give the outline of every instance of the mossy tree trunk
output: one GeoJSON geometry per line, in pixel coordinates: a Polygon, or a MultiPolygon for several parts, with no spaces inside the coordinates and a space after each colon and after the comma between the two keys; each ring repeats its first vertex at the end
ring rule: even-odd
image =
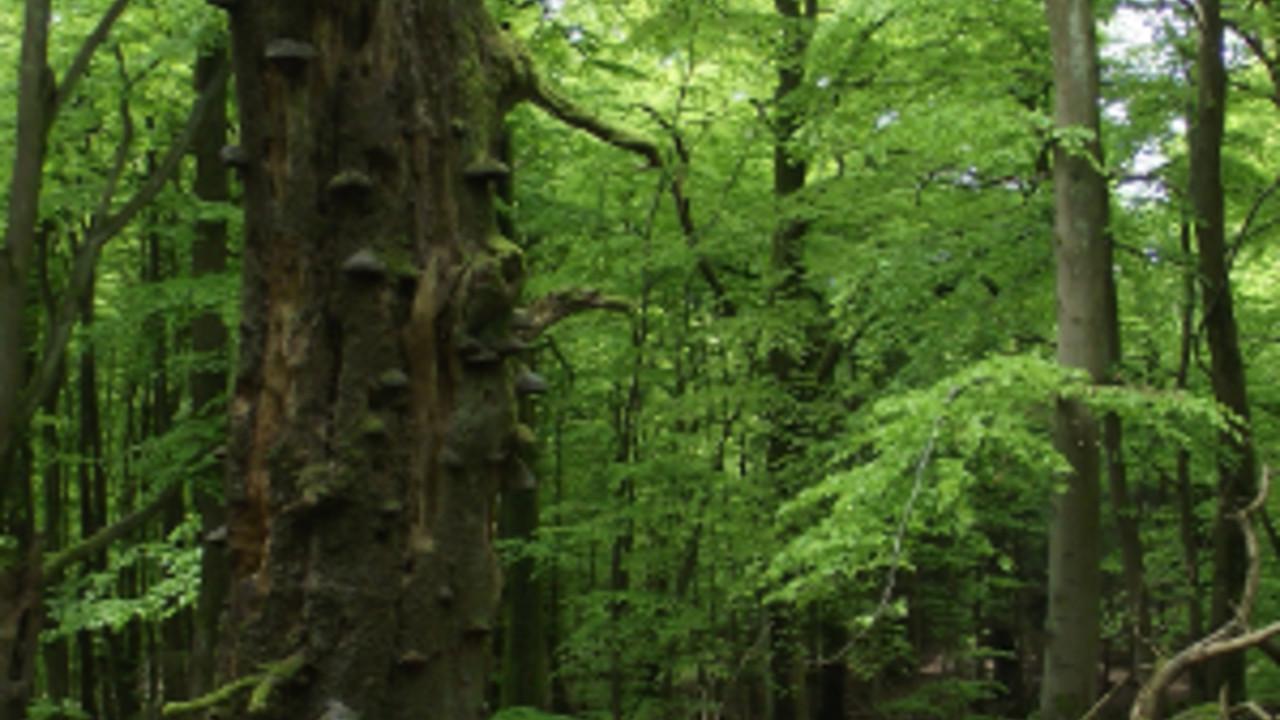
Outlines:
{"type": "Polygon", "coordinates": [[[225,678],[245,678],[286,659],[249,700],[261,717],[462,718],[481,717],[500,580],[492,540],[496,494],[523,480],[514,393],[537,391],[516,359],[524,345],[513,332],[513,311],[523,272],[520,250],[501,235],[495,221],[494,184],[509,172],[494,156],[504,114],[519,100],[533,100],[564,121],[658,161],[653,144],[600,122],[540,85],[521,46],[496,26],[480,0],[265,0],[228,2],[244,146],[223,153],[243,177],[246,219],[241,353],[232,398],[227,495],[233,586],[222,659],[225,678]]]}

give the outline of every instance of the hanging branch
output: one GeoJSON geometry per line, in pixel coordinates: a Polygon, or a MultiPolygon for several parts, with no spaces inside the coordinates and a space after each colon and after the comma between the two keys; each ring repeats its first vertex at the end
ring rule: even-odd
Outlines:
{"type": "Polygon", "coordinates": [[[1234,618],[1209,635],[1183,649],[1163,664],[1142,687],[1130,710],[1130,720],[1150,720],[1156,717],[1157,702],[1165,688],[1192,666],[1215,657],[1257,646],[1280,634],[1280,620],[1257,630],[1250,630],[1249,621],[1256,602],[1261,573],[1261,555],[1253,519],[1262,509],[1270,489],[1270,471],[1264,467],[1257,496],[1249,505],[1234,514],[1234,518],[1240,525],[1244,536],[1249,564],[1246,586],[1234,618]]]}

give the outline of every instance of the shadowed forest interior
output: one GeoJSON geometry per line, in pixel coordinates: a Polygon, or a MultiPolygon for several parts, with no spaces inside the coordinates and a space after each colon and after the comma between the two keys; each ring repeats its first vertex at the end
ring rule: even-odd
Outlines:
{"type": "Polygon", "coordinates": [[[0,257],[0,720],[203,718],[287,720],[980,720],[1260,719],[1280,714],[1280,546],[1269,469],[1280,442],[1280,0],[0,0],[0,203],[6,214],[0,257]]]}

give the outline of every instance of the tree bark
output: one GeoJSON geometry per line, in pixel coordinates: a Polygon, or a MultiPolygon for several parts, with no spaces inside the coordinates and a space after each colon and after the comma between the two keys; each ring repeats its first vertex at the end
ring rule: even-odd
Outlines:
{"type": "Polygon", "coordinates": [[[495,494],[519,479],[512,381],[512,311],[523,273],[521,253],[496,227],[492,183],[509,172],[493,155],[505,112],[532,92],[527,56],[494,23],[479,0],[276,1],[233,4],[230,11],[243,143],[239,156],[246,211],[241,352],[231,407],[229,538],[234,587],[223,655],[225,676],[243,679],[268,669],[249,703],[262,718],[344,717],[477,719],[482,716],[499,579],[492,543],[495,494]]]}
{"type": "MultiPolygon", "coordinates": [[[[1061,135],[1054,151],[1055,216],[1054,243],[1057,278],[1058,361],[1063,365],[1086,370],[1095,381],[1101,381],[1114,355],[1115,320],[1110,238],[1107,233],[1108,201],[1099,137],[1097,47],[1091,0],[1046,0],[1055,81],[1054,126],[1061,135]],[[1087,132],[1085,141],[1072,140],[1069,131],[1087,132]]],[[[1055,493],[1049,536],[1049,582],[1048,639],[1041,696],[1041,715],[1046,720],[1073,720],[1084,714],[1094,700],[1099,644],[1099,558],[1100,468],[1098,423],[1078,401],[1058,399],[1055,445],[1072,466],[1063,491],[1055,493]]]]}
{"type": "MultiPolygon", "coordinates": [[[[1199,0],[1197,69],[1195,74],[1197,101],[1190,131],[1190,197],[1193,210],[1204,323],[1211,360],[1212,383],[1217,401],[1238,417],[1237,435],[1223,432],[1219,442],[1224,450],[1219,458],[1218,512],[1213,531],[1214,565],[1213,588],[1209,625],[1219,627],[1233,618],[1245,582],[1246,560],[1242,531],[1229,516],[1251,499],[1256,489],[1256,462],[1249,423],[1250,416],[1245,371],[1240,349],[1229,274],[1221,167],[1227,85],[1223,56],[1223,25],[1220,0],[1199,0]]],[[[1216,697],[1219,689],[1226,684],[1230,703],[1242,702],[1245,696],[1244,654],[1237,652],[1213,658],[1208,667],[1209,692],[1216,697]]]]}

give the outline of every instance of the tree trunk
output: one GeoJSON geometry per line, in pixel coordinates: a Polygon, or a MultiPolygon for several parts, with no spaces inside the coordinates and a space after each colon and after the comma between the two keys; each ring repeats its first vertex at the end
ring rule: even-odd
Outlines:
{"type": "Polygon", "coordinates": [[[38,635],[43,615],[41,549],[30,533],[23,530],[33,525],[31,469],[19,449],[26,430],[20,414],[27,375],[27,336],[24,332],[24,315],[27,305],[26,291],[34,255],[47,126],[52,113],[53,81],[47,65],[48,37],[51,17],[50,0],[25,0],[18,81],[15,153],[11,174],[3,243],[0,247],[0,511],[5,533],[18,538],[18,559],[0,570],[0,720],[15,720],[25,717],[38,651],[38,635]]]}
{"type": "MultiPolygon", "coordinates": [[[[1092,3],[1088,0],[1046,0],[1055,80],[1054,123],[1057,131],[1084,130],[1092,136],[1081,148],[1062,139],[1054,150],[1055,219],[1054,245],[1057,270],[1058,361],[1065,366],[1086,369],[1095,381],[1101,380],[1114,355],[1115,321],[1110,239],[1107,234],[1108,202],[1106,182],[1100,171],[1097,51],[1092,3]]],[[[1064,492],[1055,492],[1049,537],[1049,584],[1048,637],[1041,697],[1041,714],[1044,720],[1075,720],[1091,706],[1095,692],[1099,641],[1099,592],[1100,436],[1098,423],[1078,401],[1058,400],[1055,445],[1071,465],[1064,492]]]]}
{"type": "MultiPolygon", "coordinates": [[[[99,425],[96,361],[92,346],[81,351],[78,366],[78,413],[79,429],[78,450],[81,460],[78,477],[78,487],[81,539],[89,538],[103,526],[105,499],[101,495],[104,483],[101,452],[101,431],[99,425]]],[[[99,686],[98,660],[91,630],[81,630],[77,636],[80,658],[81,708],[92,717],[103,717],[103,708],[99,700],[99,686]]],[[[93,321],[92,282],[80,309],[83,324],[90,328],[93,321]]],[[[95,553],[88,565],[93,570],[100,571],[105,569],[105,553],[95,553]]]]}
{"type": "MultiPolygon", "coordinates": [[[[817,0],[782,0],[775,0],[774,6],[782,21],[782,50],[775,59],[777,79],[774,95],[774,124],[773,193],[779,205],[804,187],[807,170],[804,160],[793,157],[789,146],[804,119],[794,106],[793,93],[801,87],[804,79],[803,63],[817,13],[817,0]]],[[[796,442],[800,427],[797,405],[803,401],[808,358],[789,349],[796,346],[788,339],[777,338],[768,353],[768,372],[776,385],[766,449],[766,466],[783,501],[791,495],[793,483],[788,478],[789,467],[803,450],[796,442]]],[[[801,720],[805,680],[800,659],[802,643],[797,609],[790,603],[774,602],[769,609],[769,658],[770,720],[801,720]]],[[[799,307],[802,298],[804,271],[802,240],[808,226],[804,220],[784,212],[772,237],[770,267],[776,278],[769,302],[776,313],[804,312],[799,307]]],[[[810,343],[806,337],[797,347],[808,348],[810,343]]]]}
{"type": "MultiPolygon", "coordinates": [[[[194,504],[201,517],[201,529],[206,547],[201,560],[201,585],[193,622],[189,685],[192,695],[203,695],[212,689],[217,628],[229,588],[229,570],[221,531],[226,521],[221,494],[215,491],[212,477],[202,477],[193,490],[194,504]]],[[[221,364],[228,347],[228,332],[217,311],[207,311],[193,319],[191,330],[193,350],[200,356],[216,361],[214,371],[203,364],[191,374],[192,411],[199,416],[211,417],[225,413],[224,404],[213,404],[226,391],[228,375],[221,364]]],[[[192,140],[197,172],[193,188],[197,197],[206,202],[225,202],[229,199],[228,172],[219,155],[227,141],[227,113],[226,92],[224,82],[192,140]]],[[[192,252],[192,274],[195,278],[225,272],[227,267],[227,228],[225,220],[197,220],[192,252]]],[[[219,45],[200,52],[195,64],[195,87],[197,94],[204,94],[229,61],[225,45],[219,45]]]]}
{"type": "MultiPolygon", "coordinates": [[[[1198,0],[1197,102],[1190,132],[1190,193],[1197,244],[1205,330],[1211,359],[1212,384],[1217,401],[1237,416],[1239,436],[1223,432],[1220,445],[1224,450],[1219,458],[1218,514],[1213,533],[1214,557],[1214,580],[1209,627],[1219,627],[1233,618],[1244,586],[1247,560],[1242,532],[1230,514],[1250,501],[1256,491],[1256,460],[1250,434],[1248,398],[1244,365],[1240,350],[1227,261],[1223,189],[1221,175],[1221,149],[1225,122],[1226,76],[1223,61],[1223,26],[1220,0],[1198,0]]],[[[1237,703],[1245,698],[1245,671],[1243,651],[1212,659],[1208,665],[1209,689],[1213,697],[1226,684],[1230,702],[1237,703]]]]}
{"type": "MultiPolygon", "coordinates": [[[[1205,635],[1200,576],[1199,555],[1202,542],[1202,531],[1194,510],[1199,503],[1190,475],[1191,453],[1181,446],[1176,452],[1176,489],[1179,518],[1179,533],[1187,585],[1186,590],[1188,642],[1205,635]]],[[[1179,359],[1175,375],[1175,387],[1179,390],[1187,389],[1193,346],[1196,341],[1194,323],[1196,296],[1196,283],[1193,273],[1185,271],[1183,283],[1183,301],[1181,310],[1179,359]]],[[[1196,704],[1212,701],[1204,665],[1195,665],[1188,670],[1192,701],[1196,704]]],[[[1181,249],[1185,257],[1191,257],[1191,226],[1184,220],[1180,231],[1181,249]]]]}
{"type": "MultiPolygon", "coordinates": [[[[544,618],[542,580],[537,571],[537,561],[526,554],[512,564],[504,583],[503,602],[505,615],[500,692],[500,707],[521,706],[549,710],[550,694],[547,651],[547,635],[544,618]]],[[[504,537],[526,543],[535,542],[540,519],[538,486],[533,483],[524,483],[505,492],[502,499],[501,528],[504,537]]],[[[505,210],[497,216],[499,229],[505,237],[516,238],[517,232],[509,208],[514,207],[513,178],[509,176],[497,184],[497,193],[505,210]]],[[[518,404],[519,419],[531,440],[537,425],[536,405],[526,396],[518,404]]],[[[504,131],[499,141],[498,156],[502,162],[512,165],[511,132],[504,131]]],[[[537,467],[537,455],[531,442],[525,442],[519,450],[520,459],[529,468],[537,467]]]]}
{"type": "Polygon", "coordinates": [[[243,148],[226,155],[242,169],[246,217],[241,353],[231,409],[229,536],[234,588],[223,657],[229,677],[267,673],[252,701],[260,717],[481,718],[499,581],[492,541],[495,494],[518,478],[513,391],[507,356],[520,349],[511,336],[511,317],[523,270],[521,253],[495,226],[492,183],[508,171],[493,155],[505,111],[527,94],[528,58],[494,23],[479,0],[280,0],[230,4],[243,148]]]}
{"type": "MultiPolygon", "coordinates": [[[[50,13],[50,0],[26,0],[25,5],[19,80],[16,152],[9,192],[4,243],[0,250],[0,470],[5,470],[4,464],[14,446],[22,390],[25,386],[23,316],[26,305],[26,287],[33,256],[44,158],[46,129],[51,108],[48,99],[53,90],[47,68],[47,54],[50,13]]],[[[0,483],[0,504],[10,495],[9,482],[0,483]]]]}

